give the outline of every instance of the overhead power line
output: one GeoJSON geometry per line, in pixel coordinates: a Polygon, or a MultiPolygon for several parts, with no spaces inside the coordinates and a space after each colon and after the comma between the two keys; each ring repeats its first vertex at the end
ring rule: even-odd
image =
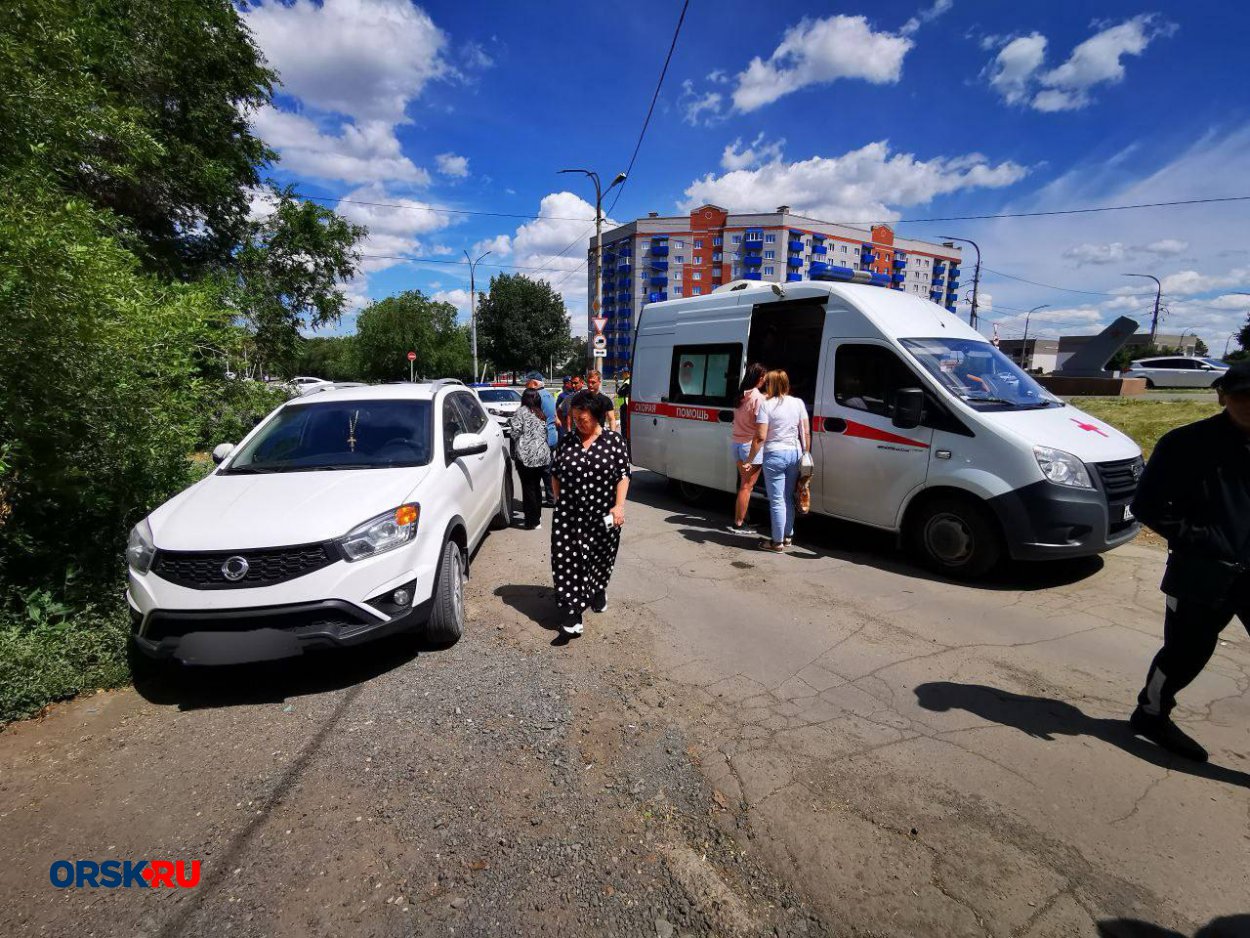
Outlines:
{"type": "Polygon", "coordinates": [[[1135,298],[1153,296],[1153,294],[1129,294],[1082,290],[1054,285],[1031,280],[1002,272],[983,266],[983,271],[1008,279],[1014,280],[1043,288],[1066,292],[1089,295],[1119,297],[1126,296],[1135,298]]]}
{"type": "MultiPolygon", "coordinates": [[[[1106,212],[1191,205],[1250,201],[1250,195],[1159,202],[1033,212],[1022,212],[924,218],[899,218],[896,223],[919,223],[1042,217],[1106,212]]],[[[875,222],[851,222],[846,224],[869,225],[875,222]]]]}

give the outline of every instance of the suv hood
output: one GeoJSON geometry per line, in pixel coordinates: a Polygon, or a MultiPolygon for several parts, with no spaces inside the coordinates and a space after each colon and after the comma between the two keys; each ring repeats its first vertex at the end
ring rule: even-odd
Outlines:
{"type": "Polygon", "coordinates": [[[426,467],[298,472],[257,475],[222,475],[215,473],[166,502],[148,517],[156,548],[168,550],[226,551],[304,544],[340,537],[362,522],[414,499],[413,494],[430,470],[426,467]]]}
{"type": "Polygon", "coordinates": [[[1133,440],[1103,421],[1082,412],[1071,405],[1061,407],[1033,410],[994,412],[982,412],[977,416],[988,424],[992,424],[1016,436],[1029,445],[1041,445],[1068,452],[1087,463],[1094,463],[1134,458],[1141,455],[1141,450],[1133,440]]]}

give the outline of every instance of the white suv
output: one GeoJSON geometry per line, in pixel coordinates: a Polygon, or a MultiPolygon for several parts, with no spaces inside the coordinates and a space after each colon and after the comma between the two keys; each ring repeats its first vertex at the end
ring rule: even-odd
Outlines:
{"type": "Polygon", "coordinates": [[[132,658],[140,668],[147,659],[176,658],[186,663],[212,664],[280,658],[300,654],[306,648],[347,646],[398,631],[423,627],[440,644],[455,643],[463,629],[463,583],[473,551],[492,525],[507,526],[511,512],[512,476],[502,433],[462,383],[444,382],[329,390],[282,404],[236,447],[224,443],[213,453],[218,469],[155,510],[133,530],[127,552],[133,629],[132,658]]]}
{"type": "Polygon", "coordinates": [[[1209,388],[1215,380],[1227,370],[1228,364],[1220,360],[1176,356],[1140,359],[1132,362],[1123,372],[1127,377],[1144,377],[1148,388],[1187,387],[1209,388]]]}

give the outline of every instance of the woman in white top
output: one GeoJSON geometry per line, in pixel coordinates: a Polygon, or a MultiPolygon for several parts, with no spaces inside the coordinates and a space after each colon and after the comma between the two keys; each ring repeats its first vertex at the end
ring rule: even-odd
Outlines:
{"type": "Polygon", "coordinates": [[[763,453],[763,473],[770,506],[771,541],[760,541],[760,548],[779,553],[792,544],[796,510],[795,491],[802,454],[810,450],[810,424],[808,412],[803,401],[790,395],[790,382],[785,370],[774,370],[767,373],[764,387],[766,399],[758,411],[755,437],[748,455],[747,463],[762,449],[763,453]]]}

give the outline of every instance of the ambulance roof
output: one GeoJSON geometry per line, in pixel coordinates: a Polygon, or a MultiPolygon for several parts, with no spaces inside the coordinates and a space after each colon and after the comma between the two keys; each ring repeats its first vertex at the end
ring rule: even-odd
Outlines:
{"type": "Polygon", "coordinates": [[[757,281],[736,281],[720,287],[710,294],[646,305],[640,324],[643,330],[672,325],[683,319],[713,315],[715,310],[737,310],[742,306],[809,299],[837,298],[867,318],[884,335],[896,338],[942,337],[988,342],[984,336],[935,303],[904,292],[866,284],[820,281],[801,281],[779,284],[757,281]]]}

